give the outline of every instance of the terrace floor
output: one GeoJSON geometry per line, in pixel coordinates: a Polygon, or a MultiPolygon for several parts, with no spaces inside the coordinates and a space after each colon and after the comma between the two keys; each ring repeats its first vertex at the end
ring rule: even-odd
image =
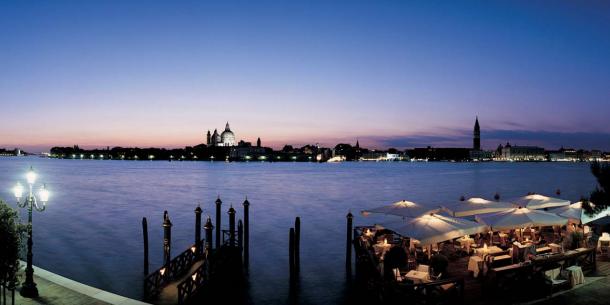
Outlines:
{"type": "MultiPolygon", "coordinates": [[[[597,256],[597,271],[591,274],[587,274],[584,285],[577,286],[573,289],[561,291],[541,300],[530,301],[526,304],[585,304],[589,305],[602,304],[609,304],[610,296],[610,258],[597,256]],[[589,302],[589,299],[596,301],[589,302]]],[[[480,278],[474,278],[467,269],[468,261],[469,257],[464,257],[451,262],[448,268],[448,272],[450,277],[464,278],[464,288],[465,304],[490,304],[488,299],[483,298],[482,292],[483,292],[482,282],[480,278]]]]}

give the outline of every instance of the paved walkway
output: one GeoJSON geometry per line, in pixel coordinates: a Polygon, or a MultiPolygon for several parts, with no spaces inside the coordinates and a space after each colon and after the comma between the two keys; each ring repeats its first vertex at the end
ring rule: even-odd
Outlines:
{"type": "MultiPolygon", "coordinates": [[[[77,282],[34,266],[34,280],[37,285],[40,297],[36,298],[21,298],[19,291],[15,291],[15,304],[24,305],[36,304],[53,305],[142,305],[146,305],[146,303],[124,297],[77,282]]],[[[22,262],[22,268],[20,271],[20,278],[26,278],[22,271],[26,263],[22,262]]],[[[10,293],[6,303],[10,304],[10,293]]]]}
{"type": "Polygon", "coordinates": [[[590,283],[584,285],[557,295],[549,299],[544,300],[534,303],[537,305],[559,305],[563,304],[570,305],[580,304],[593,305],[605,305],[610,303],[610,276],[606,276],[595,280],[590,283]]]}

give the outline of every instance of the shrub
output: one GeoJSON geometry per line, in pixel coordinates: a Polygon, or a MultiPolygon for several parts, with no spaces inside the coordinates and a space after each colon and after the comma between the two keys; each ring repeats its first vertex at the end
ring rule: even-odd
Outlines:
{"type": "Polygon", "coordinates": [[[0,283],[10,286],[17,282],[16,274],[19,267],[19,253],[21,241],[23,235],[24,229],[18,222],[18,215],[16,211],[0,200],[0,283]]]}

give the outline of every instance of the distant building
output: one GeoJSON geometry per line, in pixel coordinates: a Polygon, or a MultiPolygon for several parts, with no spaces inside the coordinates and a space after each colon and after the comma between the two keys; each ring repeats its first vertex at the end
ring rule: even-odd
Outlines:
{"type": "Polygon", "coordinates": [[[429,146],[425,148],[416,148],[407,150],[407,154],[410,159],[414,161],[466,161],[470,159],[470,155],[471,149],[467,148],[434,148],[429,146]]]}
{"type": "Polygon", "coordinates": [[[533,146],[521,146],[511,145],[508,142],[504,147],[500,146],[499,149],[501,152],[499,159],[509,161],[544,161],[547,159],[546,154],[544,148],[533,146]]]}
{"type": "Polygon", "coordinates": [[[397,153],[393,153],[382,151],[377,151],[373,150],[362,154],[360,158],[361,161],[397,161],[405,159],[406,158],[400,155],[402,154],[397,153]]]}
{"type": "Polygon", "coordinates": [[[549,161],[558,162],[570,162],[579,161],[579,157],[576,150],[574,149],[569,148],[565,148],[561,147],[558,151],[550,151],[548,152],[549,158],[548,156],[549,161]]]}
{"type": "Polygon", "coordinates": [[[263,160],[267,159],[266,148],[253,146],[249,145],[250,146],[239,146],[231,148],[229,155],[231,159],[246,160],[263,160]]]}
{"type": "Polygon", "coordinates": [[[208,130],[206,140],[206,144],[209,146],[222,146],[226,147],[231,146],[236,146],[236,142],[234,133],[231,130],[228,122],[227,122],[224,130],[220,135],[217,131],[217,129],[215,129],[213,134],[210,133],[210,130],[208,130]]]}

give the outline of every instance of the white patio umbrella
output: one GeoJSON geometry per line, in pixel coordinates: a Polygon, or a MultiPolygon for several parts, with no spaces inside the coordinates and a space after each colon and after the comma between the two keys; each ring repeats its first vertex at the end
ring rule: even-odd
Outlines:
{"type": "Polygon", "coordinates": [[[521,197],[517,198],[513,200],[510,200],[510,202],[519,207],[526,207],[529,209],[539,209],[559,207],[564,206],[568,206],[571,201],[558,198],[550,197],[538,194],[531,194],[521,197]]]}
{"type": "Polygon", "coordinates": [[[502,202],[486,200],[487,199],[473,197],[468,199],[469,200],[460,201],[451,205],[443,206],[443,208],[456,217],[463,217],[476,215],[490,213],[505,211],[514,208],[514,205],[508,202],[502,202]]]}
{"type": "Polygon", "coordinates": [[[485,232],[487,231],[487,226],[483,224],[459,218],[432,213],[414,218],[390,222],[381,225],[385,228],[395,232],[403,236],[412,238],[418,240],[421,245],[430,245],[467,235],[485,232]]]}
{"type": "Polygon", "coordinates": [[[513,208],[513,209],[501,212],[485,215],[476,216],[477,220],[491,227],[495,231],[502,230],[519,229],[529,227],[563,225],[567,224],[568,220],[555,214],[539,210],[524,208],[513,208]]]}
{"type": "Polygon", "coordinates": [[[437,207],[428,207],[409,201],[403,200],[394,203],[390,205],[382,206],[368,210],[364,210],[360,213],[365,216],[371,213],[376,213],[393,215],[412,218],[431,213],[437,212],[441,209],[437,207]]]}
{"type": "Polygon", "coordinates": [[[607,216],[610,216],[610,208],[607,208],[591,216],[588,215],[582,207],[582,202],[577,202],[568,206],[557,208],[550,211],[560,216],[566,218],[574,220],[582,224],[586,224],[607,216]]]}

